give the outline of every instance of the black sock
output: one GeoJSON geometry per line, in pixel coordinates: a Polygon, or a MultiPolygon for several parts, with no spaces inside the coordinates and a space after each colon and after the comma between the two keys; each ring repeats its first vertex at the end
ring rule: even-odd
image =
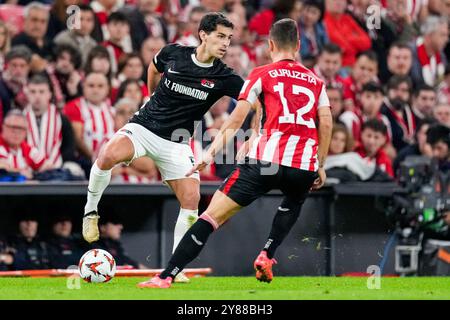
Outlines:
{"type": "Polygon", "coordinates": [[[271,230],[268,238],[263,250],[267,252],[268,259],[272,259],[278,246],[281,244],[291,229],[298,219],[301,209],[304,200],[290,199],[285,197],[282,202],[274,218],[271,230]]]}
{"type": "Polygon", "coordinates": [[[160,278],[164,279],[168,277],[174,278],[179,272],[183,270],[186,265],[199,255],[210,234],[214,231],[213,225],[203,219],[198,219],[196,223],[186,232],[172,256],[165,270],[161,273],[160,278]]]}

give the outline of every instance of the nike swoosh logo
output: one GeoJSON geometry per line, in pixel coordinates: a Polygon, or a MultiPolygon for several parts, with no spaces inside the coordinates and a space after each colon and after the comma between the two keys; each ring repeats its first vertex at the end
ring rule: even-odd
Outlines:
{"type": "Polygon", "coordinates": [[[179,74],[180,72],[175,71],[170,68],[168,70],[169,73],[179,74]]]}
{"type": "Polygon", "coordinates": [[[202,246],[203,244],[204,243],[200,241],[195,237],[196,236],[192,234],[191,237],[192,239],[197,245],[202,246]]]}
{"type": "Polygon", "coordinates": [[[291,211],[289,210],[291,209],[287,208],[278,207],[278,210],[284,212],[291,211]]]}

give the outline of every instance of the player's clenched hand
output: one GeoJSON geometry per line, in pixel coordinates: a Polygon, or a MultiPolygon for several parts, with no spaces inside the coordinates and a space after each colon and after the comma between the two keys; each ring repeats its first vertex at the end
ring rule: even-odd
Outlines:
{"type": "Polygon", "coordinates": [[[203,157],[200,162],[195,163],[193,167],[191,169],[186,175],[187,178],[197,171],[202,171],[213,159],[212,155],[209,153],[207,153],[203,155],[203,157]]]}
{"type": "Polygon", "coordinates": [[[325,170],[324,168],[319,168],[318,172],[319,176],[314,182],[312,188],[312,190],[317,190],[321,188],[324,184],[326,179],[326,175],[325,170]]]}

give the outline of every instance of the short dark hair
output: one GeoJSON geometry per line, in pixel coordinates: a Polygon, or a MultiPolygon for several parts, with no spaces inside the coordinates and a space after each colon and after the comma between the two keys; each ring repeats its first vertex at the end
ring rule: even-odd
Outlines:
{"type": "Polygon", "coordinates": [[[435,93],[436,93],[435,89],[431,86],[424,83],[423,84],[419,84],[414,91],[414,97],[418,97],[422,91],[431,91],[435,93]]]}
{"type": "Polygon", "coordinates": [[[378,132],[386,136],[387,136],[387,128],[385,124],[380,120],[376,119],[372,119],[367,121],[362,125],[361,132],[362,132],[366,129],[370,129],[374,131],[374,132],[378,132]]]}
{"type": "Polygon", "coordinates": [[[359,59],[361,57],[367,57],[370,61],[378,63],[378,57],[375,51],[371,50],[366,50],[368,51],[364,51],[357,54],[356,58],[359,59]]]}
{"type": "Polygon", "coordinates": [[[82,63],[82,58],[81,53],[77,48],[72,45],[64,43],[61,44],[56,46],[54,50],[55,58],[56,61],[64,52],[67,52],[70,56],[71,63],[73,64],[75,69],[79,69],[80,68],[82,63]]]}
{"type": "Polygon", "coordinates": [[[124,13],[118,11],[114,11],[116,12],[113,12],[108,16],[107,21],[108,24],[112,22],[116,22],[120,23],[120,22],[124,23],[129,24],[129,21],[127,17],[124,13]]]}
{"type": "Polygon", "coordinates": [[[201,6],[196,6],[192,8],[189,13],[189,19],[193,14],[198,13],[207,13],[208,11],[205,7],[201,6]]]}
{"type": "Polygon", "coordinates": [[[93,12],[91,13],[95,15],[95,12],[92,7],[86,4],[79,4],[77,5],[81,12],[82,11],[88,11],[93,12]]]}
{"type": "Polygon", "coordinates": [[[330,42],[330,43],[325,44],[322,48],[320,52],[320,54],[326,52],[330,54],[338,54],[342,55],[342,50],[339,46],[335,44],[330,42]]]}
{"type": "Polygon", "coordinates": [[[203,31],[207,33],[208,34],[216,30],[218,25],[221,25],[233,29],[234,27],[233,23],[223,14],[218,12],[211,12],[213,13],[208,13],[204,15],[200,22],[198,30],[198,32],[203,31]]]}
{"type": "Polygon", "coordinates": [[[396,41],[389,47],[389,51],[393,48],[405,49],[409,49],[412,53],[412,49],[411,47],[407,42],[401,41],[396,41]]]}
{"type": "Polygon", "coordinates": [[[384,94],[384,92],[382,86],[376,82],[372,81],[369,82],[363,85],[362,90],[362,92],[370,92],[375,93],[380,92],[378,93],[384,94]]]}
{"type": "Polygon", "coordinates": [[[325,11],[325,4],[323,0],[304,0],[303,2],[303,6],[307,6],[314,7],[320,10],[321,14],[320,13],[319,21],[322,21],[324,17],[325,11]]]}
{"type": "Polygon", "coordinates": [[[35,74],[29,79],[28,84],[28,85],[33,84],[44,84],[48,85],[48,86],[51,92],[51,88],[50,83],[48,77],[47,77],[43,74],[35,74]]]}
{"type": "Polygon", "coordinates": [[[450,129],[446,126],[439,124],[436,125],[433,125],[428,129],[427,134],[427,142],[433,146],[434,145],[439,142],[445,142],[450,149],[450,129]]]}
{"type": "Polygon", "coordinates": [[[285,18],[278,21],[272,25],[269,36],[272,41],[274,41],[278,48],[291,48],[295,47],[298,43],[299,39],[297,24],[295,21],[289,18],[285,18]]]}
{"type": "Polygon", "coordinates": [[[405,75],[394,75],[388,80],[387,87],[388,90],[395,89],[402,83],[406,83],[408,85],[410,92],[412,89],[412,85],[413,87],[412,81],[410,77],[405,75]]]}

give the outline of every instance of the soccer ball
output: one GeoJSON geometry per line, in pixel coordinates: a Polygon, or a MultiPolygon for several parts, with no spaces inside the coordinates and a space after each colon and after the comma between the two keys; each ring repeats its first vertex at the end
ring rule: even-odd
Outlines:
{"type": "Polygon", "coordinates": [[[79,264],[79,273],[81,278],[87,282],[102,283],[110,281],[114,277],[116,270],[116,264],[115,260],[112,255],[108,252],[104,250],[100,249],[93,249],[86,252],[81,258],[79,264]]]}

